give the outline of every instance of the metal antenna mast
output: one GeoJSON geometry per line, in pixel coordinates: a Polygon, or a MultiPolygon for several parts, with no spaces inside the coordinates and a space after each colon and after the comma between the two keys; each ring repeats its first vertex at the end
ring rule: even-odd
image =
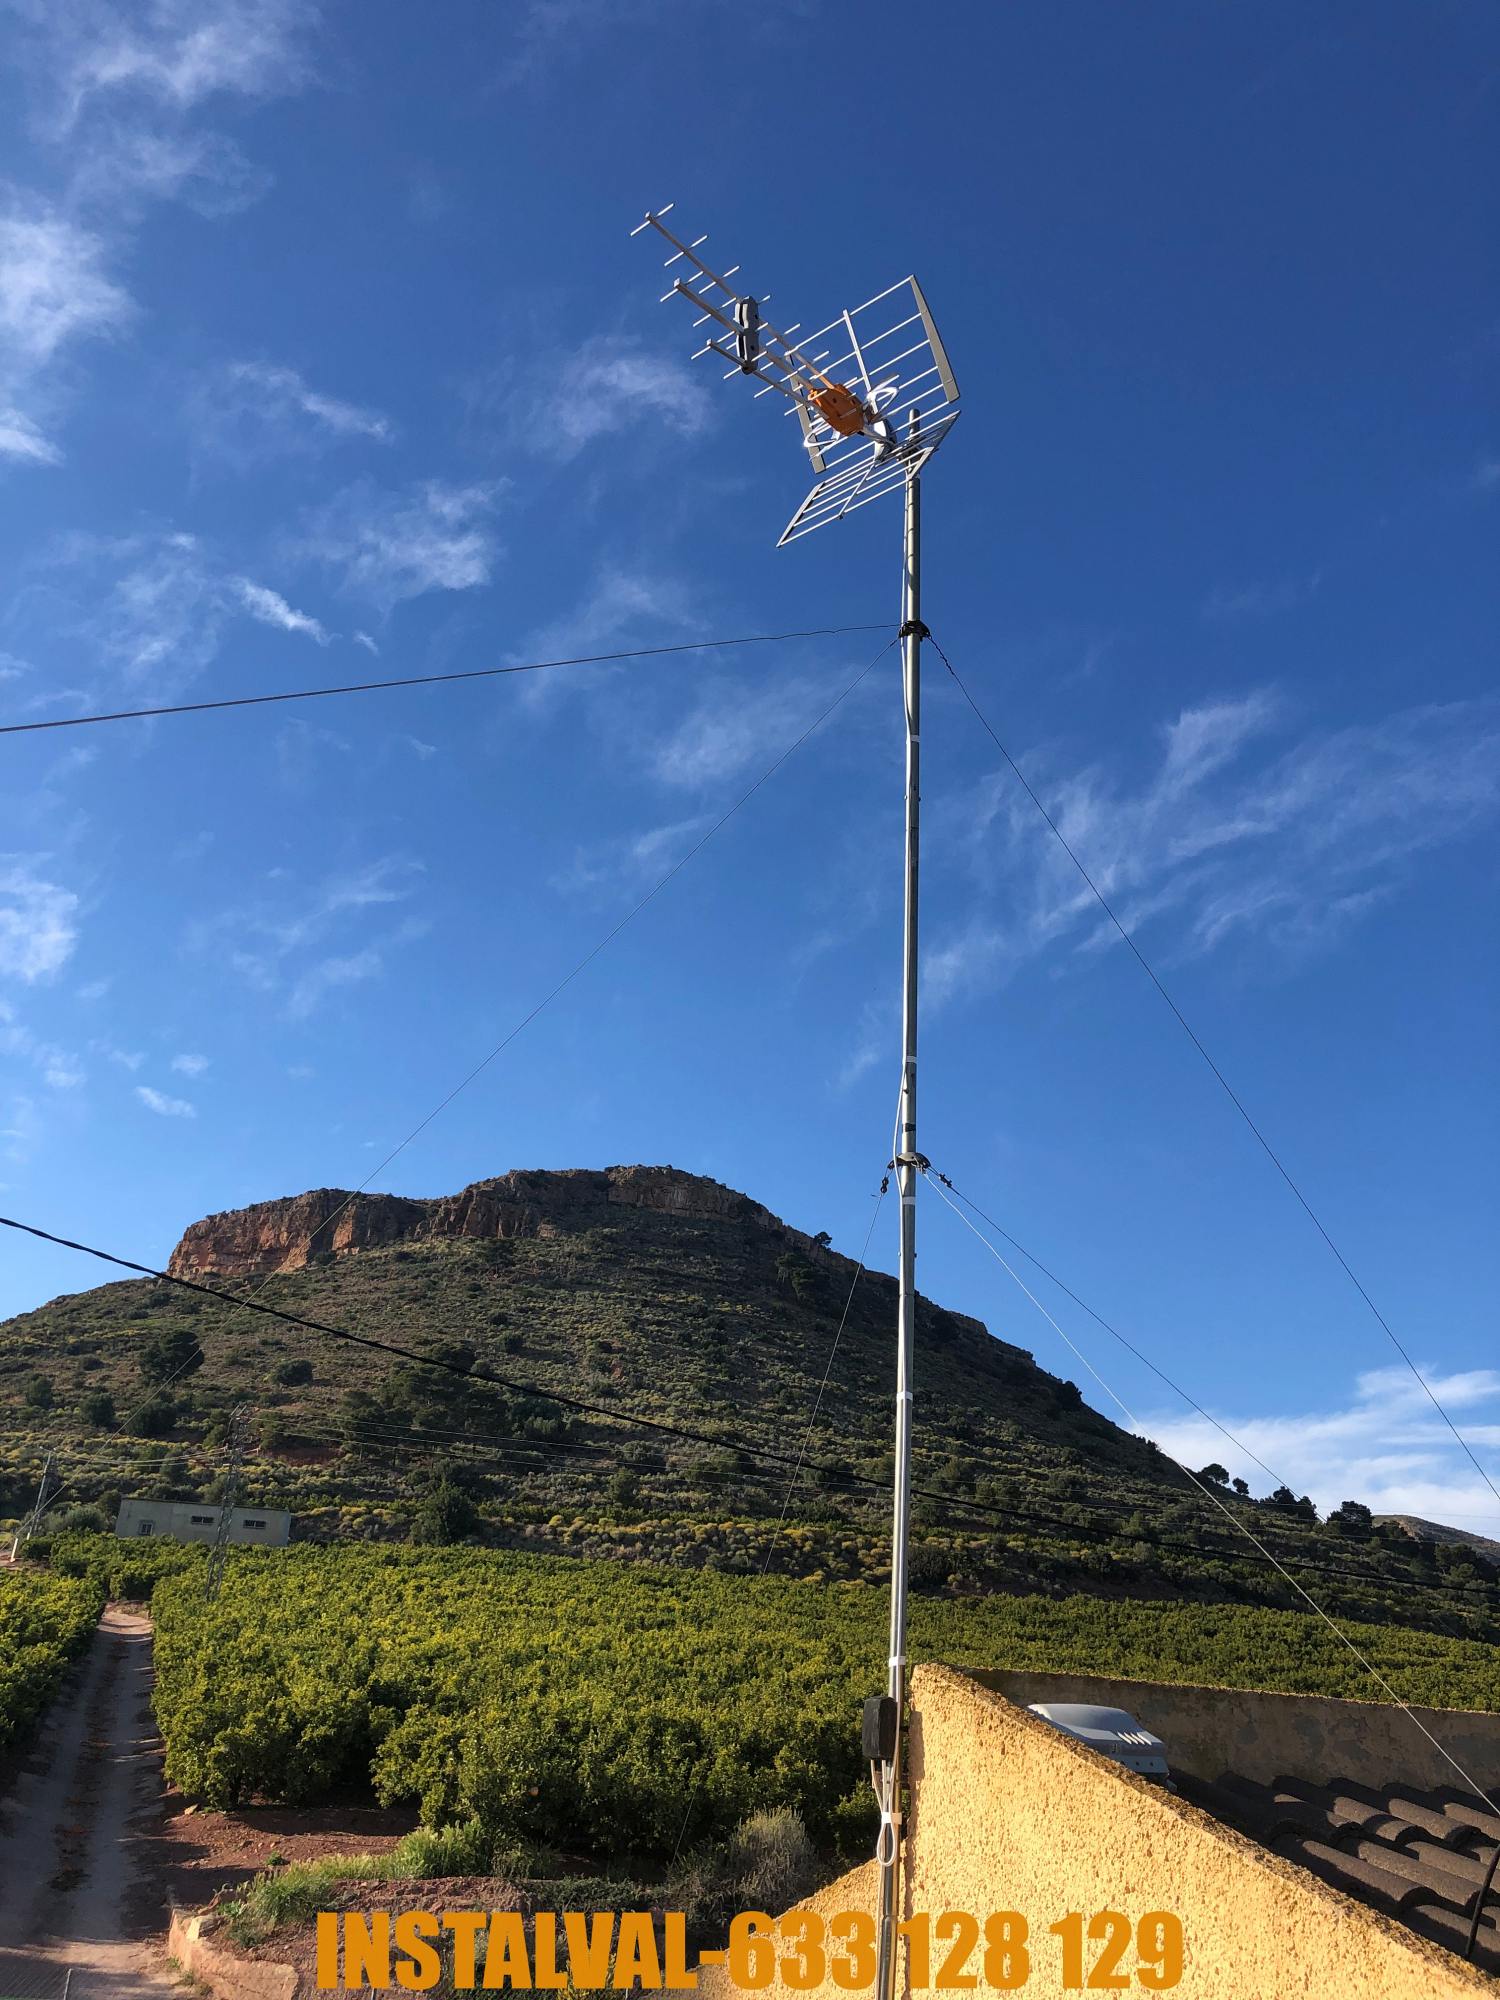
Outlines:
{"type": "Polygon", "coordinates": [[[920,473],[959,416],[959,389],[920,287],[911,276],[806,336],[797,323],[780,332],[763,314],[770,295],[737,291],[731,283],[740,266],[717,272],[699,254],[706,236],[685,243],[664,223],[667,205],[630,233],[652,229],[672,248],[665,267],[680,267],[664,300],[680,296],[696,309],[695,327],[711,327],[694,357],[715,354],[731,364],[725,375],[754,377],[757,397],[776,394],[789,405],[817,480],[779,538],[783,547],[898,489],[905,495],[900,642],[906,743],[901,1085],[894,1166],[900,1199],[900,1227],[891,1590],[887,1695],[866,1704],[864,1743],[880,1807],[877,2000],[893,2000],[898,1981],[898,1927],[902,1912],[902,1795],[915,1312],[916,1188],[925,1160],[917,1150],[917,1092],[921,642],[927,635],[920,603],[920,473]]]}
{"type": "Polygon", "coordinates": [[[231,1411],[227,1433],[228,1452],[222,1501],[205,1579],[205,1597],[210,1603],[217,1598],[224,1571],[233,1510],[237,1501],[242,1467],[248,1406],[239,1403],[231,1411]]]}

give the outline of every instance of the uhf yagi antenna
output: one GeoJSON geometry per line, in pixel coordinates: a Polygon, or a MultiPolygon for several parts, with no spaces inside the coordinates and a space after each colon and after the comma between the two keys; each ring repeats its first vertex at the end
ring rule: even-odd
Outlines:
{"type": "Polygon", "coordinates": [[[779,539],[783,547],[900,488],[905,496],[901,627],[906,753],[901,1093],[893,1168],[901,1196],[890,1631],[887,1694],[866,1703],[863,1742],[880,1810],[877,2000],[892,2000],[896,1992],[903,1826],[902,1751],[905,1697],[917,1183],[928,1162],[917,1150],[916,1099],[920,763],[920,647],[928,633],[920,614],[920,473],[958,418],[958,387],[920,286],[909,276],[808,335],[796,323],[781,331],[764,314],[770,296],[735,289],[738,264],[718,273],[700,254],[706,236],[685,243],[663,221],[666,210],[649,212],[633,234],[652,229],[672,248],[665,267],[676,272],[663,301],[681,297],[696,311],[695,326],[707,329],[696,357],[715,356],[730,364],[725,377],[753,377],[756,397],[779,396],[796,416],[816,481],[779,539]]]}
{"type": "Polygon", "coordinates": [[[631,235],[653,228],[672,248],[665,268],[680,267],[663,301],[680,297],[696,310],[695,327],[708,329],[693,358],[715,355],[731,364],[725,378],[755,377],[757,397],[781,396],[799,420],[802,439],[817,480],[780,538],[781,547],[901,487],[927,463],[958,417],[959,388],[917,279],[908,277],[800,339],[800,322],[781,332],[764,314],[770,292],[756,296],[733,288],[738,264],[719,274],[699,254],[706,235],[685,243],[663,221],[672,206],[649,214],[631,235]]]}

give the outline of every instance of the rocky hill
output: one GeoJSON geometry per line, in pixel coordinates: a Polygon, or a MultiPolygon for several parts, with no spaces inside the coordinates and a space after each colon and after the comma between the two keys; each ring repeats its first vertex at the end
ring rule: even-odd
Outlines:
{"type": "Polygon", "coordinates": [[[1414,1539],[1434,1544],[1475,1550],[1492,1562],[1500,1562],[1500,1540],[1410,1515],[1378,1515],[1374,1517],[1377,1525],[1389,1524],[1403,1531],[1414,1539]]]}
{"type": "Polygon", "coordinates": [[[325,1189],[207,1217],[189,1227],[171,1257],[169,1271],[179,1276],[256,1277],[299,1270],[318,1257],[384,1248],[396,1243],[555,1237],[588,1231],[604,1206],[645,1209],[690,1220],[723,1222],[772,1235],[810,1261],[831,1266],[848,1264],[821,1241],[790,1227],[757,1202],[717,1182],[669,1167],[623,1166],[605,1170],[517,1171],[471,1185],[456,1195],[430,1200],[325,1189]]]}
{"type": "MultiPolygon", "coordinates": [[[[249,1411],[248,1494],[292,1509],[301,1538],[459,1537],[673,1563],[880,1580],[886,1567],[896,1282],[857,1268],[819,1235],[788,1225],[747,1195],[672,1167],[506,1173],[435,1200],[317,1190],[205,1218],[185,1230],[171,1272],[444,1360],[443,1372],[366,1351],[152,1280],[129,1281],[62,1298],[0,1326],[0,1520],[28,1506],[44,1449],[55,1449],[67,1477],[66,1504],[94,1503],[108,1519],[122,1492],[205,1499],[216,1495],[230,1410],[249,1411]],[[622,1424],[619,1417],[649,1418],[693,1437],[622,1424]],[[789,1492],[787,1464],[806,1447],[802,1472],[789,1492]]],[[[1300,1600],[1154,1448],[1086,1406],[1078,1390],[972,1319],[922,1299],[918,1306],[916,1576],[922,1587],[961,1592],[1019,1588],[1300,1600]]],[[[1240,1506],[1259,1534],[1349,1611],[1466,1632],[1494,1617],[1496,1575],[1481,1558],[1413,1543],[1405,1533],[1315,1523],[1293,1510],[1240,1506]]]]}

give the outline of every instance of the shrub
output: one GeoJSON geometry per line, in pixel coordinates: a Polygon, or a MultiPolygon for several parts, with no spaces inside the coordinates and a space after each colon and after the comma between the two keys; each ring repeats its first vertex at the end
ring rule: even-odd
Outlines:
{"type": "MultiPolygon", "coordinates": [[[[310,1924],[320,1909],[329,1907],[335,1886],[352,1881],[411,1881],[466,1875],[515,1877],[524,1854],[497,1849],[475,1821],[408,1834],[386,1854],[334,1855],[265,1870],[223,1907],[225,1929],[233,1942],[251,1950],[282,1929],[310,1924]]],[[[628,1898],[597,1907],[629,1907],[628,1898]]],[[[569,1902],[566,1908],[591,1907],[588,1903],[569,1902]]]]}
{"type": "Polygon", "coordinates": [[[305,1359],[293,1359],[280,1364],[274,1372],[273,1380],[279,1385],[285,1387],[292,1387],[310,1384],[314,1379],[314,1371],[312,1363],[305,1359]]]}
{"type": "MultiPolygon", "coordinates": [[[[157,1581],[151,1605],[157,1632],[155,1705],[172,1781],[213,1807],[256,1795],[297,1805],[371,1783],[385,1805],[414,1804],[429,1828],[477,1823],[497,1849],[541,1843],[572,1855],[671,1857],[680,1840],[725,1842],[754,1815],[790,1808],[815,1844],[859,1845],[869,1837],[872,1811],[858,1744],[859,1703],[884,1677],[886,1595],[863,1584],[822,1584],[483,1550],[343,1546],[232,1551],[219,1598],[205,1603],[199,1567],[157,1581]]],[[[913,1599],[911,1659],[1368,1697],[1371,1682],[1334,1633],[1307,1612],[1070,1596],[913,1599]]],[[[1492,1645],[1349,1622],[1348,1634],[1408,1702],[1471,1708],[1500,1707],[1500,1668],[1492,1645]]],[[[145,1559],[145,1548],[98,1539],[86,1556],[145,1559]]],[[[759,1563],[716,1528],[729,1560],[759,1563]]],[[[199,1566],[206,1552],[172,1547],[174,1557],[199,1566]]]]}
{"type": "MultiPolygon", "coordinates": [[[[50,1701],[69,1661],[87,1642],[103,1605],[103,1591],[95,1580],[20,1572],[0,1576],[0,1757],[20,1743],[50,1701]]],[[[43,1544],[33,1541],[31,1553],[39,1553],[43,1544]]]]}
{"type": "Polygon", "coordinates": [[[190,1328],[175,1326],[165,1328],[147,1337],[140,1346],[139,1359],[142,1376],[150,1383],[164,1385],[194,1371],[202,1366],[204,1357],[196,1335],[190,1328]]]}
{"type": "Polygon", "coordinates": [[[482,1521],[478,1510],[468,1495],[445,1476],[418,1507],[413,1521],[412,1540],[417,1544],[451,1545],[476,1532],[482,1521]]]}
{"type": "Polygon", "coordinates": [[[132,1435],[144,1438],[154,1438],[169,1434],[177,1421],[177,1405],[171,1395],[161,1392],[138,1404],[127,1413],[123,1428],[132,1435]]]}
{"type": "Polygon", "coordinates": [[[908,1557],[908,1576],[910,1588],[917,1592],[940,1590],[946,1583],[953,1565],[952,1552],[939,1545],[918,1543],[910,1549],[908,1557]]]}
{"type": "Polygon", "coordinates": [[[100,1533],[107,1530],[108,1522],[104,1513],[98,1506],[80,1505],[66,1510],[54,1523],[54,1533],[59,1536],[78,1533],[100,1533]]]}
{"type": "Polygon", "coordinates": [[[403,1837],[389,1855],[389,1872],[393,1878],[431,1879],[460,1876],[490,1876],[498,1872],[517,1872],[518,1852],[508,1849],[497,1855],[495,1837],[475,1818],[434,1829],[421,1828],[403,1837]]]}
{"type": "Polygon", "coordinates": [[[775,1915],[796,1905],[816,1888],[820,1872],[816,1852],[798,1813],[785,1807],[753,1814],[725,1842],[699,1851],[673,1876],[668,1889],[668,1904],[685,1912],[694,1941],[701,1944],[726,1932],[732,1917],[742,1910],[761,1910],[775,1915]]]}

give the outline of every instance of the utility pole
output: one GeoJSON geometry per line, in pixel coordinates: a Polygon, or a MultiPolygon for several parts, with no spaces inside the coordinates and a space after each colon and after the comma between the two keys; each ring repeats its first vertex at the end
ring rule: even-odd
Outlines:
{"type": "Polygon", "coordinates": [[[920,615],[920,474],[959,416],[959,388],[920,286],[909,276],[807,336],[796,322],[780,331],[763,315],[769,292],[754,296],[731,285],[738,264],[718,273],[699,254],[706,237],[685,241],[663,222],[665,210],[648,213],[633,235],[651,228],[672,248],[665,267],[683,266],[663,299],[685,298],[708,331],[694,358],[712,354],[729,364],[725,378],[751,377],[757,397],[780,397],[795,416],[816,480],[779,539],[784,547],[899,489],[905,494],[901,640],[905,743],[905,813],[901,1079],[894,1169],[899,1193],[900,1217],[891,1588],[887,1693],[866,1702],[862,1744],[880,1807],[876,2000],[895,2000],[902,1907],[903,1764],[915,1315],[916,1188],[927,1161],[917,1150],[917,1089],[921,641],[929,635],[920,615]],[[898,411],[907,410],[905,435],[897,430],[898,411]]]}
{"type": "Polygon", "coordinates": [[[54,1467],[55,1453],[49,1449],[45,1459],[34,1504],[13,1540],[12,1559],[17,1560],[39,1528],[54,1488],[52,1475],[54,1467]]]}
{"type": "Polygon", "coordinates": [[[232,1513],[237,1501],[242,1465],[247,1406],[239,1404],[231,1412],[226,1438],[227,1456],[224,1486],[218,1521],[207,1570],[205,1586],[205,1599],[211,1603],[217,1599],[225,1565],[232,1513]]]}

